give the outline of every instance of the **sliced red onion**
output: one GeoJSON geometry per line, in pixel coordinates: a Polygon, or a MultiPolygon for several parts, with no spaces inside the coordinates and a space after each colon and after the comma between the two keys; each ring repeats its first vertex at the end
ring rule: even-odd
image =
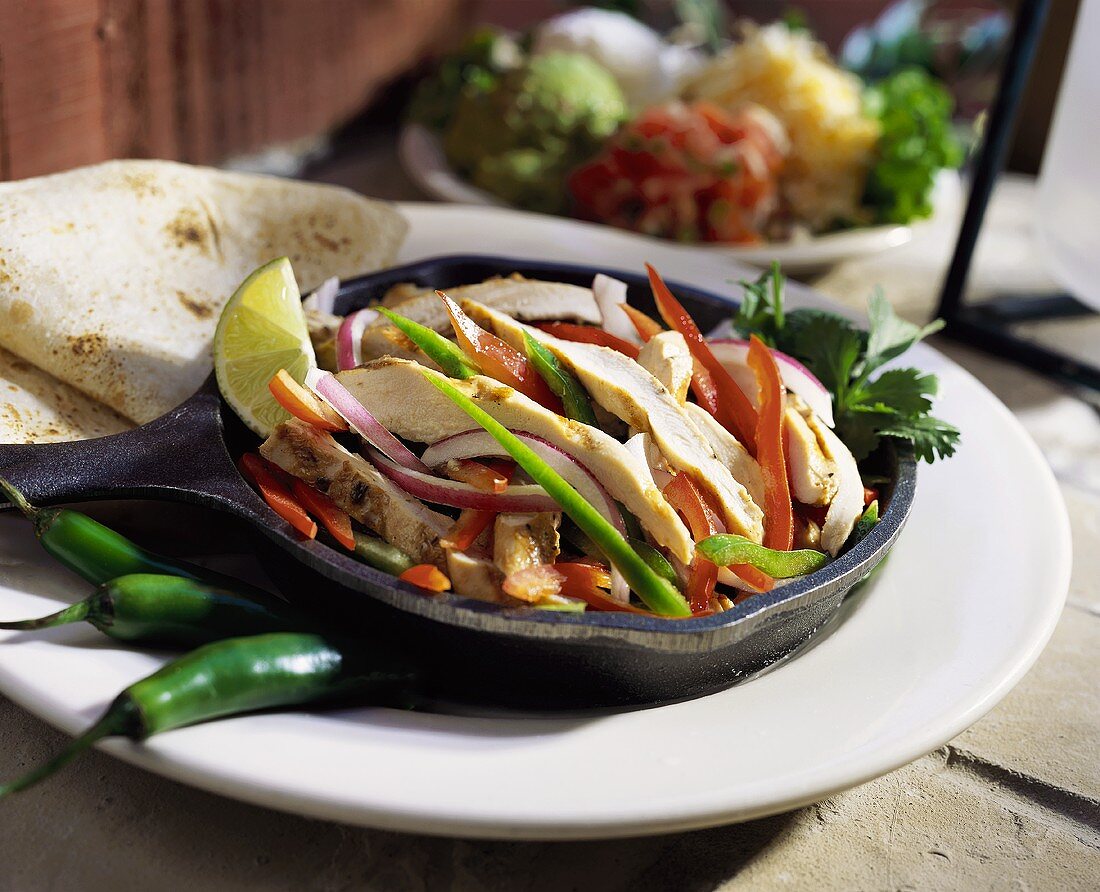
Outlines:
{"type": "Polygon", "coordinates": [[[334,276],[325,280],[303,300],[303,305],[306,310],[312,310],[331,315],[335,313],[335,301],[339,288],[339,279],[334,276]]]}
{"type": "Polygon", "coordinates": [[[375,467],[407,493],[426,502],[454,507],[501,512],[550,512],[559,510],[557,503],[538,485],[510,485],[501,493],[488,492],[462,482],[440,477],[403,467],[392,461],[376,449],[368,447],[367,455],[375,467]]]}
{"type": "MultiPolygon", "coordinates": [[[[581,461],[550,442],[528,432],[513,431],[514,435],[521,440],[571,485],[625,536],[626,526],[618,505],[594,475],[581,461]]],[[[422,461],[430,467],[436,467],[451,459],[490,457],[511,458],[505,449],[485,430],[476,429],[447,437],[428,447],[422,455],[422,461]]],[[[551,510],[560,510],[555,502],[551,510]]]]}
{"type": "Polygon", "coordinates": [[[362,339],[365,328],[373,322],[379,315],[377,310],[366,308],[354,312],[345,317],[341,323],[336,336],[335,342],[337,365],[338,371],[343,371],[357,367],[362,364],[362,339]]]}
{"type": "Polygon", "coordinates": [[[430,469],[389,431],[330,373],[314,368],[307,371],[305,383],[344,419],[352,430],[394,462],[403,467],[430,475],[430,469]]]}
{"type": "MultiPolygon", "coordinates": [[[[834,422],[831,395],[821,382],[801,363],[789,355],[773,349],[772,353],[776,360],[783,382],[788,389],[803,399],[814,413],[830,427],[834,427],[834,422]]],[[[749,341],[737,339],[708,339],[710,349],[750,399],[756,404],[757,385],[754,374],[747,364],[749,341]]]]}
{"type": "MultiPolygon", "coordinates": [[[[514,435],[521,440],[562,477],[625,537],[626,526],[619,506],[594,475],[581,461],[550,442],[527,432],[513,431],[514,435]]],[[[436,467],[451,459],[486,457],[510,457],[506,450],[485,430],[476,429],[448,437],[427,448],[421,457],[426,464],[436,467]]],[[[618,570],[611,566],[611,597],[622,603],[629,603],[630,586],[618,570]]],[[[559,510],[555,502],[552,510],[559,510]]]]}
{"type": "Polygon", "coordinates": [[[609,333],[634,344],[642,343],[636,329],[620,305],[627,302],[627,283],[602,274],[597,274],[593,280],[592,289],[602,320],[602,327],[609,333]]]}

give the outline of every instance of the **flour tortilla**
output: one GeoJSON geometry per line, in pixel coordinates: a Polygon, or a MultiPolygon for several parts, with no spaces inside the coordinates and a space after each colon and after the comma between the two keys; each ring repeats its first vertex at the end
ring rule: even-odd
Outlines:
{"type": "Polygon", "coordinates": [[[5,350],[0,349],[0,443],[49,443],[91,438],[117,433],[132,427],[132,423],[104,405],[91,399],[76,389],[56,379],[5,350]]]}
{"type": "Polygon", "coordinates": [[[330,276],[349,277],[391,264],[408,224],[393,207],[340,188],[157,161],[115,161],[44,177],[0,185],[0,345],[136,422],[146,422],[173,408],[198,388],[211,369],[210,345],[221,306],[250,271],[273,258],[289,256],[303,293],[330,276]]]}

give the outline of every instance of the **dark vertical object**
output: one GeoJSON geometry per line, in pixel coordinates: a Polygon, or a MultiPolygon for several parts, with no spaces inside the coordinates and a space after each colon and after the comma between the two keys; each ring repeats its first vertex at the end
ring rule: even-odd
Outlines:
{"type": "Polygon", "coordinates": [[[990,112],[985,135],[974,168],[971,190],[953,256],[942,288],[938,314],[948,322],[945,335],[1023,364],[1035,371],[1052,376],[1072,385],[1100,390],[1100,371],[1012,333],[1009,326],[1019,322],[1088,314],[1089,310],[1068,296],[1004,298],[969,307],[964,304],[963,297],[976,245],[994,186],[1006,160],[1011,136],[1030,69],[1050,5],[1049,0],[1023,0],[1019,7],[996,98],[990,112]]]}

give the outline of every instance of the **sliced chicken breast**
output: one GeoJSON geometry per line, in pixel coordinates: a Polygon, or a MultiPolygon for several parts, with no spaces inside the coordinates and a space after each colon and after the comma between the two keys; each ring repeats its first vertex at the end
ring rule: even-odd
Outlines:
{"type": "MultiPolygon", "coordinates": [[[[529,279],[514,275],[506,278],[493,278],[481,283],[456,287],[446,291],[454,300],[472,299],[522,320],[569,320],[597,324],[602,318],[591,289],[560,283],[529,279]]],[[[382,302],[396,309],[403,315],[440,333],[451,333],[450,319],[441,301],[432,289],[421,289],[412,294],[402,286],[395,286],[382,302]]],[[[381,318],[365,329],[362,341],[362,354],[365,360],[390,355],[423,361],[415,346],[387,320],[381,318]]]]}
{"type": "Polygon", "coordinates": [[[347,514],[408,554],[417,562],[444,566],[444,554],[437,540],[453,525],[451,519],[428,508],[421,502],[406,495],[362,457],[348,452],[327,433],[295,418],[279,424],[260,450],[261,454],[287,472],[326,493],[347,514]]]}
{"type": "Polygon", "coordinates": [[[493,328],[496,334],[518,348],[522,346],[525,331],[548,347],[578,378],[595,401],[627,423],[632,429],[650,434],[665,458],[676,470],[688,472],[712,493],[722,507],[728,530],[760,543],[763,537],[763,513],[746,489],[717,458],[704,437],[678,402],[658,380],[636,362],[615,350],[588,344],[565,341],[518,322],[490,308],[467,300],[463,307],[476,320],[493,328]]]}
{"type": "Polygon", "coordinates": [[[785,411],[784,421],[788,452],[788,462],[792,492],[796,500],[807,505],[824,506],[830,503],[837,493],[836,464],[826,454],[817,436],[805,419],[813,414],[807,411],[805,416],[793,405],[789,404],[785,411]]]}
{"type": "Polygon", "coordinates": [[[498,515],[494,523],[493,561],[505,576],[526,568],[542,564],[552,564],[560,552],[559,528],[561,515],[555,512],[535,513],[503,513],[498,515]]]}
{"type": "MultiPolygon", "coordinates": [[[[600,430],[561,417],[491,378],[476,376],[465,381],[451,382],[503,425],[513,430],[531,432],[575,456],[591,471],[612,496],[636,516],[653,538],[687,563],[695,548],[687,528],[651,481],[648,472],[624,446],[600,430]]],[[[434,443],[446,437],[476,428],[476,424],[423,377],[423,367],[414,362],[387,357],[339,374],[337,379],[388,429],[400,437],[420,443],[434,443]]]]}
{"type": "Polygon", "coordinates": [[[493,603],[516,603],[501,590],[503,575],[492,561],[486,557],[448,549],[446,556],[447,574],[456,593],[466,597],[493,603]]]}
{"type": "Polygon", "coordinates": [[[830,428],[811,412],[805,420],[816,436],[827,458],[833,462],[836,468],[837,490],[830,502],[821,534],[822,548],[834,557],[847,540],[863,512],[863,484],[856,461],[850,451],[830,428]]]}
{"type": "Polygon", "coordinates": [[[666,331],[654,336],[642,346],[637,362],[664,385],[664,386],[681,405],[685,404],[693,370],[693,360],[685,339],[679,332],[666,331]]]}
{"type": "Polygon", "coordinates": [[[765,490],[762,474],[758,464],[739,441],[702,407],[694,403],[685,403],[684,408],[692,421],[709,443],[719,461],[725,465],[736,480],[744,486],[758,506],[765,504],[765,490]]]}

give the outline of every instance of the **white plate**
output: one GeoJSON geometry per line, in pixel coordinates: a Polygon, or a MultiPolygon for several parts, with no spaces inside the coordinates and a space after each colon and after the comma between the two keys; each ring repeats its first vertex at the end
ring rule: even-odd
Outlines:
{"type": "MultiPolygon", "coordinates": [[[[749,264],[765,266],[777,259],[788,273],[805,273],[825,268],[848,259],[876,254],[905,244],[913,238],[915,228],[929,222],[925,221],[910,226],[880,225],[762,245],[700,245],[697,249],[723,254],[749,264]]],[[[404,127],[400,135],[398,153],[403,167],[417,186],[430,196],[449,202],[495,207],[508,207],[504,201],[460,178],[448,164],[437,135],[421,125],[412,124],[404,127]]],[[[956,171],[944,170],[937,178],[933,199],[935,215],[955,213],[960,205],[962,194],[961,181],[956,171]]]]}
{"type": "MultiPolygon", "coordinates": [[[[1070,559],[1067,517],[1051,475],[1037,449],[1008,411],[974,378],[930,348],[919,347],[911,362],[940,375],[944,394],[937,409],[963,429],[963,447],[955,458],[922,470],[913,515],[885,569],[830,636],[798,658],[747,684],[707,698],[649,710],[585,719],[438,716],[372,709],[324,715],[286,714],[241,718],[165,734],[143,746],[115,740],[104,748],[128,761],[198,786],[261,804],[321,817],[400,830],[481,837],[590,838],[668,831],[741,820],[798,806],[896,768],[946,742],[988,711],[1031,666],[1054,627],[1067,590],[1070,559]]],[[[612,230],[548,217],[458,206],[404,205],[413,227],[402,260],[454,252],[513,254],[637,269],[649,259],[667,276],[720,292],[730,271],[715,255],[646,241],[612,230]]],[[[68,733],[84,727],[122,687],[158,666],[161,657],[124,648],[84,630],[57,630],[0,647],[0,690],[68,733]]],[[[19,519],[0,518],[0,617],[23,617],[54,609],[73,588],[73,580],[42,557],[19,519]]]]}

